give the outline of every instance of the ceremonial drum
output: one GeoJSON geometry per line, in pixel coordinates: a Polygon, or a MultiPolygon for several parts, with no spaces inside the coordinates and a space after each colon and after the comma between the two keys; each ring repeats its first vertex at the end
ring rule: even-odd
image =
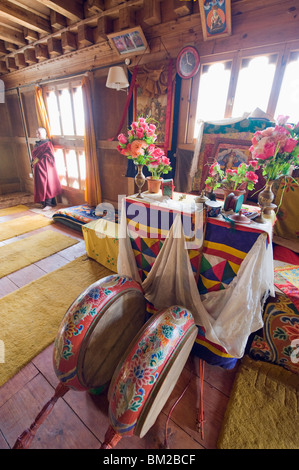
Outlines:
{"type": "Polygon", "coordinates": [[[56,388],[54,395],[45,405],[29,428],[24,431],[18,438],[13,448],[17,449],[29,447],[38,429],[53,408],[58,399],[71,389],[78,391],[88,391],[92,393],[98,393],[104,390],[108,384],[122,355],[136,334],[145,323],[145,300],[141,286],[136,282],[127,276],[111,275],[96,282],[83,291],[68,309],[61,324],[54,344],[53,363],[55,372],[60,382],[56,388]]]}
{"type": "Polygon", "coordinates": [[[141,286],[137,282],[126,276],[111,275],[96,282],[90,286],[75,300],[66,313],[61,325],[54,344],[53,361],[55,373],[60,381],[69,388],[80,391],[100,392],[107,386],[121,357],[133,338],[144,324],[145,320],[145,300],[141,286]]]}
{"type": "Polygon", "coordinates": [[[188,358],[198,332],[192,314],[184,308],[179,306],[173,306],[153,315],[136,336],[120,361],[111,380],[110,386],[108,391],[110,427],[107,431],[103,448],[112,448],[122,436],[129,436],[136,435],[142,438],[155,422],[159,414],[171,393],[188,358]]]}

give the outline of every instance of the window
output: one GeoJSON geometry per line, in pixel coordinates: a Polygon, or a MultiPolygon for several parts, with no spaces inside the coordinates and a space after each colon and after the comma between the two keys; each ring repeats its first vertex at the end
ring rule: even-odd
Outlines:
{"type": "Polygon", "coordinates": [[[246,112],[250,113],[251,112],[258,107],[266,112],[273,82],[276,65],[274,62],[275,57],[269,56],[258,56],[258,57],[247,59],[243,59],[239,72],[236,89],[232,113],[232,117],[240,117],[246,112]]]}
{"type": "Polygon", "coordinates": [[[215,64],[203,66],[200,81],[200,86],[198,94],[198,98],[196,122],[196,126],[195,133],[198,134],[198,120],[200,119],[206,121],[223,119],[225,112],[226,104],[231,73],[231,62],[216,62],[215,64]]]}
{"type": "Polygon", "coordinates": [[[275,116],[282,115],[286,115],[290,116],[289,121],[295,124],[299,121],[299,52],[291,54],[289,63],[286,66],[278,101],[275,113],[275,116]]]}
{"type": "Polygon", "coordinates": [[[295,123],[299,122],[299,47],[298,42],[292,51],[288,45],[279,45],[275,51],[269,48],[261,54],[260,50],[233,53],[222,60],[220,55],[203,58],[199,78],[199,85],[197,99],[196,117],[194,128],[194,138],[197,138],[199,129],[199,120],[210,121],[215,121],[227,118],[236,118],[241,117],[246,113],[251,113],[257,108],[271,115],[275,120],[279,114],[290,116],[289,122],[295,123]]]}
{"type": "Polygon", "coordinates": [[[55,152],[55,159],[59,178],[62,186],[77,190],[85,190],[85,165],[84,142],[84,113],[82,93],[82,89],[80,83],[68,83],[48,86],[45,91],[46,101],[53,140],[55,152]]]}

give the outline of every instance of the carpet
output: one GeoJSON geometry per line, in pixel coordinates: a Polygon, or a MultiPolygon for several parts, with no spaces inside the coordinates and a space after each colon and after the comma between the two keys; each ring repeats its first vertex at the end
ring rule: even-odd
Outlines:
{"type": "Polygon", "coordinates": [[[95,281],[113,273],[95,261],[90,259],[83,255],[70,263],[7,295],[0,299],[0,334],[1,344],[4,348],[4,362],[0,360],[0,387],[43,350],[54,341],[63,317],[69,307],[81,292],[95,281]]]}
{"type": "Polygon", "coordinates": [[[218,449],[299,449],[298,423],[299,415],[299,382],[298,375],[288,371],[277,365],[260,361],[256,361],[244,356],[239,367],[225,415],[217,445],[218,449]]]}
{"type": "Polygon", "coordinates": [[[0,209],[0,217],[9,215],[21,212],[28,210],[28,207],[24,205],[19,205],[15,206],[6,208],[0,209]]]}
{"type": "Polygon", "coordinates": [[[36,215],[32,216],[25,216],[16,218],[9,221],[4,222],[0,223],[0,241],[15,237],[25,233],[33,231],[33,230],[41,228],[48,225],[52,223],[52,220],[43,216],[36,215]]]}
{"type": "Polygon", "coordinates": [[[0,266],[0,278],[1,278],[18,270],[56,253],[77,243],[78,243],[78,240],[52,230],[45,230],[45,231],[35,234],[0,247],[0,257],[1,261],[0,266]]]}
{"type": "Polygon", "coordinates": [[[290,266],[278,267],[274,269],[274,283],[276,287],[289,297],[299,311],[299,265],[288,265],[290,266]]]}

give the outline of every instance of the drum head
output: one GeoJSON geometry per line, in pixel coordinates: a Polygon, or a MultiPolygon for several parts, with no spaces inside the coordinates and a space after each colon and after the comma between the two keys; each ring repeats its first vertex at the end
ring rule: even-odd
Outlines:
{"type": "Polygon", "coordinates": [[[70,388],[77,390],[99,391],[106,387],[111,378],[118,363],[124,352],[145,321],[145,299],[140,284],[125,276],[113,275],[97,281],[80,294],[67,311],[61,325],[54,344],[53,363],[56,374],[59,380],[70,388]]]}
{"type": "Polygon", "coordinates": [[[186,362],[195,341],[198,331],[191,313],[183,307],[173,306],[154,315],[144,326],[131,343],[119,364],[112,378],[108,392],[109,406],[109,417],[112,426],[117,433],[124,436],[135,435],[143,437],[153,424],[169,397],[186,362]]]}

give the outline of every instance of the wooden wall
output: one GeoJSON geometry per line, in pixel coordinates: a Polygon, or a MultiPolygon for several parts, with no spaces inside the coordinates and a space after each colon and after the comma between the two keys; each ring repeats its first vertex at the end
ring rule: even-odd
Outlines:
{"type": "MultiPolygon", "coordinates": [[[[105,85],[109,66],[120,62],[120,58],[113,52],[106,41],[21,69],[1,76],[4,82],[6,91],[5,103],[0,104],[0,191],[5,192],[16,188],[33,192],[33,182],[30,176],[31,171],[28,154],[28,146],[33,146],[37,121],[34,104],[34,84],[91,71],[93,79],[93,101],[100,173],[103,199],[116,203],[118,194],[127,194],[133,192],[132,182],[124,176],[126,169],[126,159],[117,152],[116,147],[117,143],[108,140],[115,135],[121,117],[126,98],[125,93],[107,89],[105,85]]],[[[252,47],[270,46],[277,44],[287,45],[299,39],[299,9],[297,0],[235,0],[232,4],[232,36],[216,40],[203,41],[200,19],[197,2],[193,2],[193,13],[180,17],[174,14],[174,5],[187,5],[191,2],[177,2],[173,0],[164,0],[161,4],[161,24],[152,26],[144,22],[140,11],[136,13],[136,18],[140,17],[140,22],[150,46],[150,53],[131,58],[131,68],[141,59],[141,63],[168,61],[169,57],[176,58],[181,48],[188,43],[196,46],[202,58],[224,56],[230,52],[238,53],[252,47]]],[[[193,145],[193,132],[199,77],[199,73],[194,79],[182,81],[179,113],[175,118],[179,120],[177,146],[193,145]]],[[[69,204],[79,200],[68,194],[69,204]]],[[[122,129],[127,128],[127,121],[122,129]]]]}

